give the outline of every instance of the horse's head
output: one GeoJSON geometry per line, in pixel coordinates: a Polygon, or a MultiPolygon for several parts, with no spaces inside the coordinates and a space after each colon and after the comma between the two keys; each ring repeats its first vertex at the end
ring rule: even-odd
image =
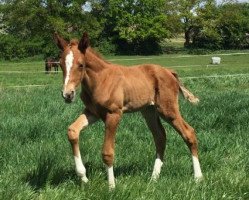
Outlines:
{"type": "Polygon", "coordinates": [[[62,51],[60,59],[60,63],[63,73],[63,79],[64,81],[62,95],[66,102],[70,103],[74,100],[76,88],[78,87],[82,80],[85,72],[85,54],[86,50],[89,45],[89,41],[88,34],[84,33],[80,41],[80,42],[73,40],[70,42],[68,42],[61,37],[56,33],[55,34],[55,40],[57,44],[57,45],[62,51]]]}

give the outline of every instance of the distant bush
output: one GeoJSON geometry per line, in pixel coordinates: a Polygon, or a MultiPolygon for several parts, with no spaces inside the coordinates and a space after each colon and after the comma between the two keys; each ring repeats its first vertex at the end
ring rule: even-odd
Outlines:
{"type": "Polygon", "coordinates": [[[0,50],[1,48],[0,54],[0,58],[3,59],[8,60],[17,59],[35,56],[35,55],[42,54],[43,48],[42,41],[36,40],[34,40],[24,41],[11,35],[1,35],[0,38],[0,50]]]}
{"type": "Polygon", "coordinates": [[[17,59],[21,59],[29,57],[33,57],[39,55],[44,55],[44,57],[52,56],[56,56],[58,54],[58,50],[55,46],[54,44],[49,44],[51,45],[45,43],[44,40],[40,39],[33,38],[32,40],[25,40],[15,37],[12,35],[7,35],[3,34],[1,35],[0,36],[0,50],[1,48],[0,55],[0,59],[9,60],[17,59]]]}
{"type": "Polygon", "coordinates": [[[105,55],[108,55],[115,54],[117,50],[117,46],[109,39],[101,39],[96,45],[96,49],[100,52],[105,55]]]}
{"type": "Polygon", "coordinates": [[[125,40],[119,39],[118,38],[116,42],[117,46],[117,54],[126,55],[144,55],[161,54],[162,52],[162,50],[159,42],[154,39],[147,39],[142,41],[128,42],[125,40]]]}
{"type": "Polygon", "coordinates": [[[193,34],[193,39],[192,48],[202,48],[215,50],[222,49],[242,49],[249,48],[248,38],[249,28],[249,4],[225,4],[220,6],[210,13],[217,11],[216,15],[212,15],[206,20],[207,15],[203,15],[205,19],[199,20],[203,23],[199,23],[195,28],[193,34]]]}
{"type": "Polygon", "coordinates": [[[195,35],[193,39],[193,43],[190,46],[190,47],[214,50],[217,50],[222,48],[222,36],[217,33],[213,31],[212,33],[210,30],[207,32],[200,32],[200,33],[195,35]]]}

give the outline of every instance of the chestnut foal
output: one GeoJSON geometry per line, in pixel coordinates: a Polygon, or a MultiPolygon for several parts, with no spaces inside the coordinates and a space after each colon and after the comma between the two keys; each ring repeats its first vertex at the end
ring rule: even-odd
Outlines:
{"type": "Polygon", "coordinates": [[[85,106],[85,110],[68,129],[68,138],[72,146],[77,173],[81,178],[83,182],[87,182],[86,170],[82,161],[79,146],[79,135],[81,130],[100,119],[105,123],[105,134],[102,153],[103,161],[107,167],[108,181],[110,190],[115,187],[115,180],[113,168],[115,136],[117,128],[123,113],[128,112],[140,111],[153,135],[156,148],[156,157],[151,180],[157,180],[159,176],[163,162],[164,153],[166,142],[166,136],[165,131],[160,121],[160,117],[165,120],[181,135],[191,152],[195,179],[200,181],[202,174],[198,158],[197,145],[197,141],[194,129],[186,123],[179,112],[178,97],[179,92],[192,103],[197,103],[199,100],[181,84],[175,72],[154,64],[147,64],[130,67],[126,67],[104,61],[89,45],[89,39],[87,33],[84,33],[80,41],[73,40],[69,43],[56,33],[55,38],[58,46],[62,51],[60,60],[64,78],[64,82],[62,94],[66,102],[70,103],[75,99],[76,89],[81,83],[81,98],[85,106]]]}

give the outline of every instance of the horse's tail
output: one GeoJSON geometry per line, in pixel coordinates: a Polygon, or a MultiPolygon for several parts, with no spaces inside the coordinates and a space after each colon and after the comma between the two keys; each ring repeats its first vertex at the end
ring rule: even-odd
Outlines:
{"type": "Polygon", "coordinates": [[[173,75],[177,80],[179,85],[179,90],[186,100],[187,99],[190,103],[194,104],[198,104],[199,100],[199,98],[195,96],[187,89],[179,79],[177,73],[171,70],[170,70],[173,75]]]}

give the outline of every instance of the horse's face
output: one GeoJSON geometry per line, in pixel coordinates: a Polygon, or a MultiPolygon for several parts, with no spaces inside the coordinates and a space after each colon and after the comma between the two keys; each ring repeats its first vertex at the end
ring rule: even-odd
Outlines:
{"type": "Polygon", "coordinates": [[[76,89],[80,84],[84,74],[84,65],[85,67],[84,60],[84,55],[78,50],[77,46],[73,46],[66,48],[61,57],[60,62],[63,73],[63,88],[62,95],[67,103],[71,103],[74,99],[75,97],[76,89]]]}
{"type": "Polygon", "coordinates": [[[66,102],[70,103],[74,100],[76,92],[76,89],[80,84],[85,72],[85,51],[89,44],[88,38],[87,34],[84,34],[80,42],[79,43],[76,41],[72,41],[69,43],[56,34],[56,38],[58,47],[63,51],[61,55],[60,62],[61,67],[63,72],[63,86],[62,95],[66,102]],[[87,43],[86,41],[87,38],[87,43]]]}

